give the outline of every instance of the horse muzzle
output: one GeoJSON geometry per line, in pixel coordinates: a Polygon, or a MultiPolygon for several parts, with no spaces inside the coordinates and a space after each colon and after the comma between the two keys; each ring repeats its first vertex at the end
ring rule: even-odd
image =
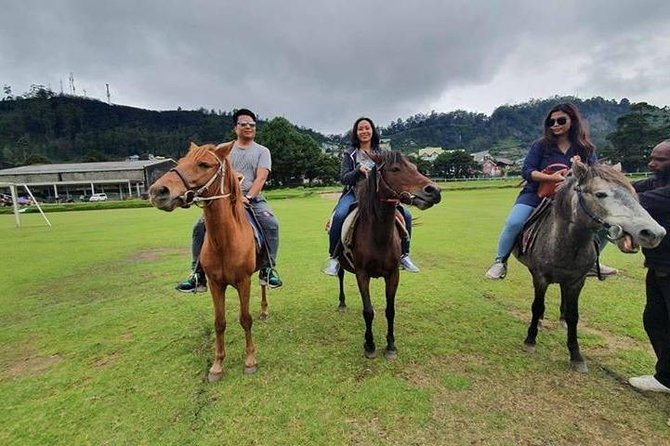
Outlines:
{"type": "Polygon", "coordinates": [[[417,207],[422,210],[428,209],[441,201],[441,189],[435,184],[433,183],[426,186],[420,190],[414,193],[412,197],[411,204],[417,207]]]}

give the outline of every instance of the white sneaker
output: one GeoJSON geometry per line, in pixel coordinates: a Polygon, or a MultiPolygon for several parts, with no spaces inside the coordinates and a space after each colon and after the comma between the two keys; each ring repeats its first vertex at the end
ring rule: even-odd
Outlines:
{"type": "Polygon", "coordinates": [[[670,389],[658,381],[654,376],[650,375],[645,375],[643,376],[633,377],[629,379],[630,385],[640,390],[644,391],[659,392],[670,393],[670,389]]]}
{"type": "Polygon", "coordinates": [[[340,268],[340,265],[338,260],[334,258],[328,258],[325,265],[322,269],[322,272],[328,275],[335,276],[337,276],[340,268]]]}
{"type": "Polygon", "coordinates": [[[500,280],[505,278],[507,272],[507,268],[506,263],[500,261],[496,261],[496,262],[492,264],[486,272],[485,277],[492,280],[500,280]]]}
{"type": "Polygon", "coordinates": [[[403,255],[400,259],[400,269],[405,270],[409,272],[416,273],[420,272],[420,270],[412,261],[409,256],[410,255],[403,255]]]}
{"type": "MultiPolygon", "coordinates": [[[[600,273],[601,277],[611,276],[618,274],[618,270],[616,268],[610,267],[601,263],[599,265],[600,273]]],[[[597,277],[598,273],[595,263],[586,275],[592,277],[597,277]]]]}

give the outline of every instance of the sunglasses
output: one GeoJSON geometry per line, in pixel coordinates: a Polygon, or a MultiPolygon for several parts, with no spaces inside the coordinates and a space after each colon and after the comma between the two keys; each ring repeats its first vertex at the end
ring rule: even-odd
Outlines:
{"type": "Polygon", "coordinates": [[[545,123],[546,127],[551,127],[557,124],[560,125],[564,125],[568,122],[566,117],[561,117],[556,119],[548,118],[545,123]]]}
{"type": "Polygon", "coordinates": [[[248,127],[251,128],[255,128],[256,126],[256,124],[252,122],[238,122],[237,125],[244,128],[248,127]]]}

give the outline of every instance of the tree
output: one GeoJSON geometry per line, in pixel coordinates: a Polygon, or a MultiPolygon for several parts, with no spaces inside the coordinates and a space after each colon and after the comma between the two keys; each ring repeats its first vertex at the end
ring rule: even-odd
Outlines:
{"type": "Polygon", "coordinates": [[[667,138],[670,133],[670,110],[653,106],[646,103],[631,104],[631,112],[617,119],[617,130],[606,137],[612,143],[612,147],[602,151],[600,156],[609,156],[613,162],[621,162],[623,170],[628,172],[644,170],[646,166],[648,157],[653,147],[661,141],[667,138]]]}
{"type": "Polygon", "coordinates": [[[338,183],[340,175],[340,161],[336,158],[332,156],[324,154],[320,154],[315,164],[307,167],[305,177],[311,182],[316,179],[320,180],[324,184],[333,184],[338,183]]]}
{"type": "Polygon", "coordinates": [[[473,176],[478,167],[472,156],[461,150],[456,150],[456,151],[440,153],[433,164],[433,174],[446,178],[467,178],[473,176]]]}
{"type": "Polygon", "coordinates": [[[276,117],[262,126],[257,135],[258,142],[269,148],[272,156],[272,179],[281,185],[289,185],[302,184],[302,180],[306,177],[308,169],[314,169],[319,159],[320,151],[317,143],[310,137],[299,132],[286,118],[276,117]]]}

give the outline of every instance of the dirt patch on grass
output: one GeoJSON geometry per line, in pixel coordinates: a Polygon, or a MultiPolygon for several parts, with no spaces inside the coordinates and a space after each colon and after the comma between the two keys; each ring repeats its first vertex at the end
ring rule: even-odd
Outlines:
{"type": "Polygon", "coordinates": [[[339,192],[331,192],[329,193],[323,193],[319,194],[322,199],[333,201],[338,200],[341,195],[341,193],[339,192]]]}
{"type": "MultiPolygon", "coordinates": [[[[433,396],[433,412],[428,427],[413,434],[422,438],[421,444],[505,444],[528,445],[599,444],[632,445],[647,444],[666,444],[670,439],[670,430],[665,432],[650,428],[650,419],[638,419],[651,413],[658,419],[656,425],[661,426],[667,415],[650,400],[597,371],[581,374],[558,368],[554,371],[538,373],[531,370],[515,370],[510,373],[496,365],[499,358],[487,359],[478,355],[459,354],[455,357],[435,358],[425,364],[408,367],[404,372],[412,384],[431,392],[433,396]]],[[[399,444],[413,436],[406,432],[402,437],[391,439],[390,444],[399,444]]]]}
{"type": "Polygon", "coordinates": [[[10,365],[5,374],[10,378],[14,378],[28,376],[37,376],[44,373],[53,365],[61,361],[63,359],[58,353],[47,357],[41,356],[32,356],[17,360],[10,365]]]}
{"type": "Polygon", "coordinates": [[[137,252],[127,259],[127,260],[131,262],[155,262],[161,260],[162,257],[169,255],[183,255],[189,252],[187,248],[180,249],[172,248],[153,248],[137,252]]]}

